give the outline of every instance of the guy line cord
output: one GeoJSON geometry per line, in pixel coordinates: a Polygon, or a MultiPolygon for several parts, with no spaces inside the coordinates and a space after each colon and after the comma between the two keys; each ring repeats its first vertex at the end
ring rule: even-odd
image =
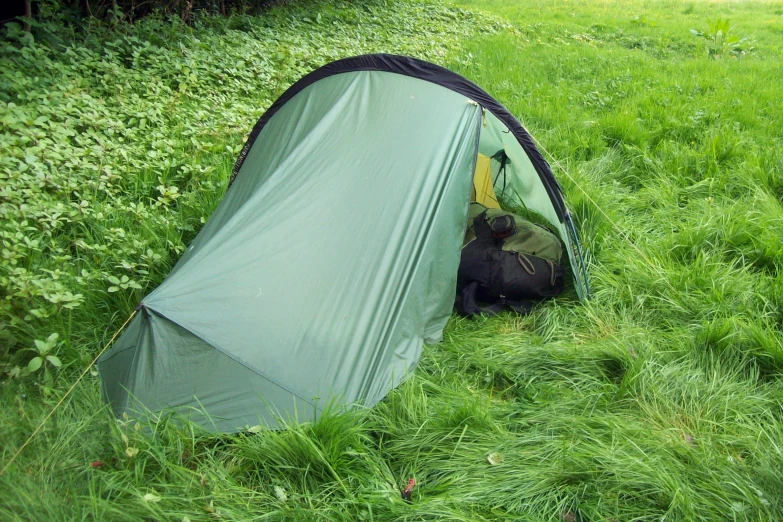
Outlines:
{"type": "Polygon", "coordinates": [[[5,472],[44,425],[75,388],[82,379],[114,341],[120,333],[136,314],[137,310],[134,310],[120,328],[114,334],[108,342],[88,366],[84,370],[77,379],[55,405],[52,409],[40,423],[27,439],[0,471],[0,475],[3,475],[5,472]]]}

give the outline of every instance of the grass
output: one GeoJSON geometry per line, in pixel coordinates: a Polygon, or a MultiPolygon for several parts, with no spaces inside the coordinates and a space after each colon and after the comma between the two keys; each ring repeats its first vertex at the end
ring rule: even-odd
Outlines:
{"type": "MultiPolygon", "coordinates": [[[[89,375],[0,480],[0,517],[4,520],[565,520],[780,520],[783,516],[783,246],[783,154],[778,79],[783,77],[783,4],[779,2],[576,2],[463,0],[456,4],[503,18],[503,23],[477,17],[476,34],[454,30],[454,45],[428,56],[474,80],[510,108],[565,171],[555,168],[589,255],[594,300],[583,304],[552,300],[525,317],[509,315],[471,320],[452,318],[442,344],[426,347],[416,373],[372,410],[328,414],[312,425],[292,425],[287,431],[215,437],[169,419],[114,422],[100,402],[97,378],[89,375]],[[730,34],[754,39],[743,55],[689,31],[707,31],[717,18],[730,20],[730,34]],[[413,476],[417,482],[410,505],[402,501],[398,491],[413,476]]],[[[68,237],[127,251],[109,262],[93,251],[68,262],[106,274],[77,284],[63,274],[67,291],[83,293],[83,304],[24,326],[6,325],[15,350],[57,331],[63,364],[49,393],[42,393],[37,374],[6,379],[0,387],[0,442],[4,464],[76,376],[122,321],[143,289],[106,293],[106,275],[131,274],[120,261],[139,263],[147,248],[162,256],[145,277],[134,277],[146,289],[155,285],[216,202],[229,174],[233,149],[253,121],[225,136],[209,136],[195,125],[171,134],[178,158],[191,135],[204,144],[191,164],[214,166],[193,176],[171,167],[162,183],[155,168],[111,166],[126,176],[111,190],[95,185],[91,206],[147,201],[144,211],[125,210],[115,227],[94,217],[74,221],[68,237]],[[156,186],[178,186],[178,204],[153,204],[164,195],[156,186]],[[113,228],[141,228],[136,249],[113,228]]],[[[272,97],[310,61],[299,64],[270,91],[248,91],[227,118],[242,123],[254,99],[272,97]]],[[[423,54],[426,47],[401,23],[391,35],[397,48],[423,54]]],[[[52,268],[24,252],[15,266],[52,268]]],[[[334,15],[337,27],[356,25],[351,13],[334,15]]],[[[397,4],[369,3],[378,17],[397,4]]],[[[193,103],[173,97],[164,111],[193,103]]],[[[7,373],[18,363],[4,358],[7,373]]],[[[366,49],[384,49],[383,43],[369,43],[366,49]]]]}

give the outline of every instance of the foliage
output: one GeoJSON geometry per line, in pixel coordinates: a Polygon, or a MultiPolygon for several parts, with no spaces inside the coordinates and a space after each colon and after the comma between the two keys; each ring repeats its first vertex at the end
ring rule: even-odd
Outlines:
{"type": "Polygon", "coordinates": [[[72,346],[93,340],[93,333],[69,331],[72,324],[91,324],[96,310],[126,310],[139,302],[145,291],[160,281],[209,214],[225,188],[226,175],[242,145],[243,138],[260,115],[287,86],[311,69],[337,58],[372,51],[407,53],[441,59],[456,37],[472,33],[469,13],[432,4],[321,3],[318,15],[311,18],[312,3],[267,11],[262,18],[238,15],[231,18],[203,17],[191,29],[176,19],[147,18],[131,26],[96,25],[83,34],[42,25],[40,29],[68,38],[67,44],[37,40],[11,23],[2,46],[0,81],[0,144],[7,153],[0,157],[0,231],[3,265],[0,271],[0,318],[9,337],[6,358],[44,328],[60,331],[72,346]]]}
{"type": "Polygon", "coordinates": [[[54,30],[65,43],[49,42],[40,28],[6,41],[0,55],[1,155],[2,315],[0,338],[6,351],[5,370],[19,372],[0,386],[0,459],[5,463],[50,409],[52,400],[95,354],[145,293],[162,279],[219,199],[242,139],[266,106],[295,78],[332,58],[369,50],[408,52],[445,64],[479,83],[522,119],[552,163],[589,254],[594,300],[585,304],[563,299],[543,304],[527,317],[452,318],[441,344],[425,348],[419,366],[407,381],[371,410],[326,413],[318,422],[275,432],[258,427],[218,438],[174,417],[114,420],[102,406],[97,377],[89,374],[0,480],[2,520],[453,520],[779,520],[783,518],[783,274],[783,150],[778,79],[783,73],[781,3],[637,2],[463,0],[465,4],[501,13],[513,26],[439,4],[377,1],[327,6],[314,12],[295,5],[270,11],[264,17],[200,18],[191,26],[155,15],[131,26],[54,30]],[[732,31],[756,33],[759,49],[740,60],[711,59],[705,38],[690,38],[687,30],[708,17],[732,20],[732,31]],[[49,395],[28,393],[42,372],[22,375],[52,332],[57,344],[47,352],[63,362],[49,395]],[[409,505],[399,493],[411,477],[417,482],[409,505]]]}
{"type": "Polygon", "coordinates": [[[141,2],[130,0],[9,0],[9,4],[3,14],[7,16],[19,15],[19,20],[27,24],[45,23],[55,18],[66,17],[69,21],[80,20],[92,21],[99,20],[106,20],[114,23],[127,22],[131,23],[151,14],[161,14],[165,16],[176,16],[187,23],[195,17],[206,14],[213,15],[219,14],[224,15],[234,13],[255,14],[275,4],[285,4],[287,0],[151,0],[141,2]],[[30,4],[32,18],[24,18],[25,4],[30,4]]]}
{"type": "Polygon", "coordinates": [[[753,39],[749,37],[739,37],[731,33],[730,23],[728,19],[721,19],[719,18],[714,21],[708,21],[709,30],[705,32],[695,29],[691,29],[691,33],[708,41],[708,55],[716,57],[730,53],[736,56],[740,56],[754,51],[753,43],[753,39]]]}
{"type": "Polygon", "coordinates": [[[30,348],[18,352],[16,359],[26,351],[30,352],[34,355],[29,361],[24,371],[18,366],[14,366],[10,372],[10,377],[18,377],[24,373],[26,375],[35,375],[42,374],[41,381],[41,389],[46,396],[53,391],[54,383],[52,371],[55,371],[62,366],[62,362],[56,354],[59,346],[58,337],[58,333],[53,333],[44,341],[37,339],[34,340],[35,349],[30,348]]]}

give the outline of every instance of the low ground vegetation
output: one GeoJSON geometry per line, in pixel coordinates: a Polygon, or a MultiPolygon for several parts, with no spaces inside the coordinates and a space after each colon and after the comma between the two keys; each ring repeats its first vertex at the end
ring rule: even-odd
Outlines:
{"type": "Polygon", "coordinates": [[[783,117],[777,80],[783,77],[783,3],[580,2],[463,0],[459,6],[401,1],[322,4],[318,10],[288,4],[259,16],[199,17],[190,25],[152,15],[134,25],[11,27],[0,45],[0,234],[2,238],[0,277],[0,442],[3,466],[141,299],[166,273],[218,202],[243,139],[265,108],[297,77],[334,58],[371,51],[409,53],[453,68],[483,86],[523,120],[549,156],[564,188],[590,258],[594,299],[582,304],[566,299],[542,304],[530,316],[450,321],[443,344],[426,347],[419,367],[407,382],[370,411],[325,414],[316,424],[218,438],[172,421],[113,420],[100,402],[97,376],[89,374],[0,480],[2,520],[490,520],[777,520],[783,518],[783,241],[783,117]],[[417,480],[410,505],[398,492],[410,477],[417,480]]]}

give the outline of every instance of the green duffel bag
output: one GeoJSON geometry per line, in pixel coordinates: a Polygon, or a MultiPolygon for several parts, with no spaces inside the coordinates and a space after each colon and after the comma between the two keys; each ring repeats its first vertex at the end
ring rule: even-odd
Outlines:
{"type": "Polygon", "coordinates": [[[475,217],[486,211],[487,220],[491,225],[498,221],[504,220],[504,216],[512,216],[515,226],[515,232],[503,239],[502,250],[536,256],[561,265],[563,253],[563,245],[557,236],[542,226],[533,223],[515,214],[499,209],[489,209],[475,202],[470,205],[468,220],[468,226],[463,247],[476,237],[473,229],[475,217]]]}

